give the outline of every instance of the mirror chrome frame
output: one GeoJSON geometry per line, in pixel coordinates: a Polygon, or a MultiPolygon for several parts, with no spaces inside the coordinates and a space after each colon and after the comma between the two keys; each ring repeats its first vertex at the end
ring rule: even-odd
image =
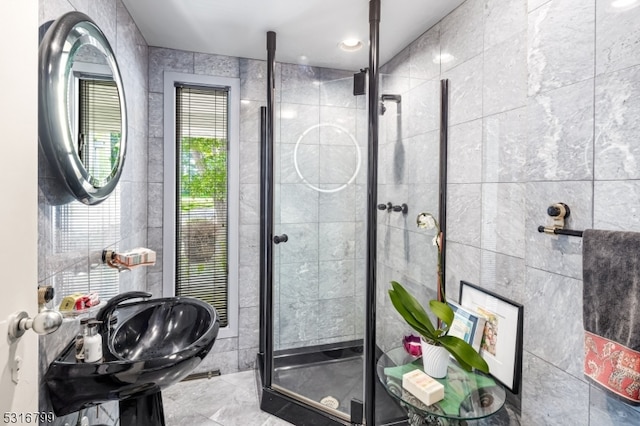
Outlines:
{"type": "Polygon", "coordinates": [[[40,45],[39,52],[39,142],[50,164],[66,187],[77,200],[88,205],[98,204],[106,199],[116,187],[122,172],[126,154],[127,140],[127,116],[124,89],[121,76],[114,53],[106,37],[91,18],[82,13],[73,11],[61,16],[48,29],[40,45]],[[72,134],[68,111],[68,107],[73,100],[68,99],[70,75],[73,71],[69,60],[78,49],[85,45],[90,45],[104,54],[106,61],[113,73],[113,79],[118,90],[121,115],[121,144],[115,166],[108,177],[98,182],[87,170],[79,157],[76,147],[76,138],[72,134]]]}

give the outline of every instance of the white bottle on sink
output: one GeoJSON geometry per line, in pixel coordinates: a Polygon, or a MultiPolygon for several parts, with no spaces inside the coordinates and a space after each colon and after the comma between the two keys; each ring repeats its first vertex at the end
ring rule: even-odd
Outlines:
{"type": "Polygon", "coordinates": [[[84,350],[84,363],[92,363],[101,362],[103,354],[102,351],[102,339],[101,335],[97,333],[97,327],[100,322],[94,321],[89,321],[84,338],[84,342],[83,346],[84,350]]]}

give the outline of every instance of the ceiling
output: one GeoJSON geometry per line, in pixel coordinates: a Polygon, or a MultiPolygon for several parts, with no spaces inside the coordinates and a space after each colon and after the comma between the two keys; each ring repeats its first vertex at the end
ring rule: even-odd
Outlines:
{"type": "MultiPolygon", "coordinates": [[[[299,63],[354,71],[368,66],[369,14],[369,2],[365,0],[122,0],[126,6],[149,45],[184,50],[266,60],[266,31],[275,31],[277,35],[276,61],[288,63],[299,63]],[[347,38],[357,38],[365,44],[358,52],[346,52],[339,49],[338,43],[347,38]]],[[[463,1],[459,0],[382,0],[379,45],[380,64],[384,64],[463,1]]]]}

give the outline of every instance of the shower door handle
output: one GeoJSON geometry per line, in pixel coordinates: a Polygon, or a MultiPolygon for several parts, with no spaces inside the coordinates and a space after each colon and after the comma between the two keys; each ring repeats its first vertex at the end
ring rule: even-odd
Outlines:
{"type": "Polygon", "coordinates": [[[279,236],[278,235],[274,236],[273,239],[274,244],[286,243],[288,240],[288,236],[285,234],[283,234],[279,236]]]}

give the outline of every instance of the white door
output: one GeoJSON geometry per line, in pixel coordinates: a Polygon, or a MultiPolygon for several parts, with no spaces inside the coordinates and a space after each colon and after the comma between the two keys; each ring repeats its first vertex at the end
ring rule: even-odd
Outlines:
{"type": "Polygon", "coordinates": [[[0,200],[0,424],[37,424],[25,414],[37,412],[38,406],[38,354],[37,335],[29,330],[16,344],[9,344],[7,337],[8,316],[17,311],[26,311],[31,317],[37,313],[37,245],[38,241],[37,168],[37,90],[38,0],[1,0],[0,5],[0,15],[3,21],[0,30],[0,200]],[[12,365],[19,358],[20,367],[17,377],[12,377],[12,365]]]}

